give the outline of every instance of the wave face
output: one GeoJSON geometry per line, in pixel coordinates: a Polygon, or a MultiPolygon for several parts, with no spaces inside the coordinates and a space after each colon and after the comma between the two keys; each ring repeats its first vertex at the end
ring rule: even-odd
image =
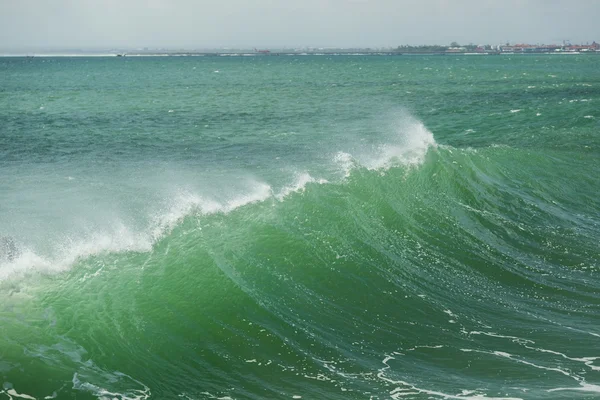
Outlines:
{"type": "Polygon", "coordinates": [[[600,58],[585,55],[569,57],[287,57],[95,59],[3,59],[0,64],[9,75],[0,110],[0,301],[0,399],[266,399],[503,399],[596,398],[600,392],[600,199],[600,147],[597,103],[600,99],[600,58]]]}

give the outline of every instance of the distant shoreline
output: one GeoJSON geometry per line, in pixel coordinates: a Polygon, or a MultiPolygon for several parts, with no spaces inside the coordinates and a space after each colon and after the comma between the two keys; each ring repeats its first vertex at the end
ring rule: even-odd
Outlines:
{"type": "Polygon", "coordinates": [[[266,53],[244,52],[143,52],[121,53],[37,53],[20,54],[16,53],[0,54],[0,57],[24,58],[81,57],[116,57],[120,58],[135,57],[266,57],[289,56],[462,56],[517,55],[600,55],[600,51],[592,51],[576,52],[572,51],[550,52],[501,52],[497,51],[477,52],[454,52],[450,51],[430,52],[426,52],[412,51],[408,52],[390,51],[374,51],[370,52],[334,51],[330,52],[318,51],[307,51],[305,52],[274,52],[266,53]]]}
{"type": "Polygon", "coordinates": [[[8,48],[0,49],[0,56],[5,57],[152,57],[185,56],[189,57],[230,56],[270,57],[275,56],[394,56],[417,55],[464,55],[539,54],[600,54],[600,44],[594,41],[590,44],[572,44],[567,40],[560,44],[529,44],[525,43],[513,44],[508,43],[497,45],[484,44],[476,45],[472,44],[464,45],[454,42],[449,45],[402,45],[395,47],[304,47],[238,48],[234,47],[194,49],[187,48],[153,48],[149,47],[139,48],[98,47],[94,48],[36,48],[32,47],[25,49],[8,48]]]}

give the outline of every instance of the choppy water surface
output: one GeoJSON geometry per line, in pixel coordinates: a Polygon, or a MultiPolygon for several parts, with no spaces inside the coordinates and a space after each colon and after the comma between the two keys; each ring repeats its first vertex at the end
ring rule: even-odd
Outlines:
{"type": "Polygon", "coordinates": [[[600,397],[600,56],[543,56],[429,57],[360,57],[18,58],[0,58],[0,388],[0,399],[482,399],[591,399],[600,397]]]}

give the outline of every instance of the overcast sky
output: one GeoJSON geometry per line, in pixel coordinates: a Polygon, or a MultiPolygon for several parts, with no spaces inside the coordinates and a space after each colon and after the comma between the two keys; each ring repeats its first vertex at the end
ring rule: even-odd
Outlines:
{"type": "Polygon", "coordinates": [[[466,44],[497,44],[506,42],[559,43],[566,39],[574,43],[600,41],[600,0],[0,0],[0,49],[119,48],[161,47],[194,49],[232,47],[254,48],[297,47],[395,47],[402,44],[448,44],[453,41],[466,44]]]}

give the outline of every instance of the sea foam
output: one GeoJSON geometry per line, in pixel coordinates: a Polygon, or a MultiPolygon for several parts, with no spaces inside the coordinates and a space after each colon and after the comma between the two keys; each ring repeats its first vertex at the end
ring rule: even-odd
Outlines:
{"type": "Polygon", "coordinates": [[[147,223],[141,226],[125,222],[126,218],[117,218],[101,227],[89,228],[86,233],[76,232],[66,233],[48,232],[48,236],[53,238],[41,248],[27,243],[17,243],[18,251],[15,257],[0,259],[0,283],[12,277],[22,277],[33,272],[44,273],[58,273],[67,270],[79,260],[104,253],[149,252],[157,242],[170,233],[185,217],[195,214],[200,216],[221,213],[227,213],[251,203],[260,202],[275,196],[270,185],[263,182],[249,181],[245,190],[216,199],[209,196],[203,196],[195,192],[183,189],[169,196],[162,206],[146,216],[147,223]]]}
{"type": "Polygon", "coordinates": [[[396,166],[417,166],[423,163],[429,148],[437,146],[432,132],[428,130],[422,122],[406,113],[396,117],[390,128],[391,134],[384,135],[380,142],[367,146],[361,146],[349,152],[340,150],[333,158],[335,163],[344,175],[347,178],[355,167],[363,167],[369,170],[386,170],[396,166]]]}
{"type": "Polygon", "coordinates": [[[267,183],[251,179],[244,183],[244,188],[228,194],[214,195],[203,195],[191,189],[182,189],[170,195],[163,205],[146,216],[147,223],[143,227],[128,225],[119,218],[102,228],[91,229],[84,235],[72,233],[70,234],[50,235],[55,237],[47,247],[51,249],[47,252],[25,244],[19,246],[18,254],[14,258],[0,260],[0,283],[12,277],[22,277],[32,272],[45,273],[58,273],[67,270],[79,260],[104,253],[149,252],[157,242],[170,233],[188,216],[193,215],[200,217],[219,213],[227,214],[247,205],[271,199],[281,201],[293,193],[302,192],[309,183],[325,184],[328,180],[312,177],[308,172],[296,173],[293,182],[277,190],[267,183]]]}

